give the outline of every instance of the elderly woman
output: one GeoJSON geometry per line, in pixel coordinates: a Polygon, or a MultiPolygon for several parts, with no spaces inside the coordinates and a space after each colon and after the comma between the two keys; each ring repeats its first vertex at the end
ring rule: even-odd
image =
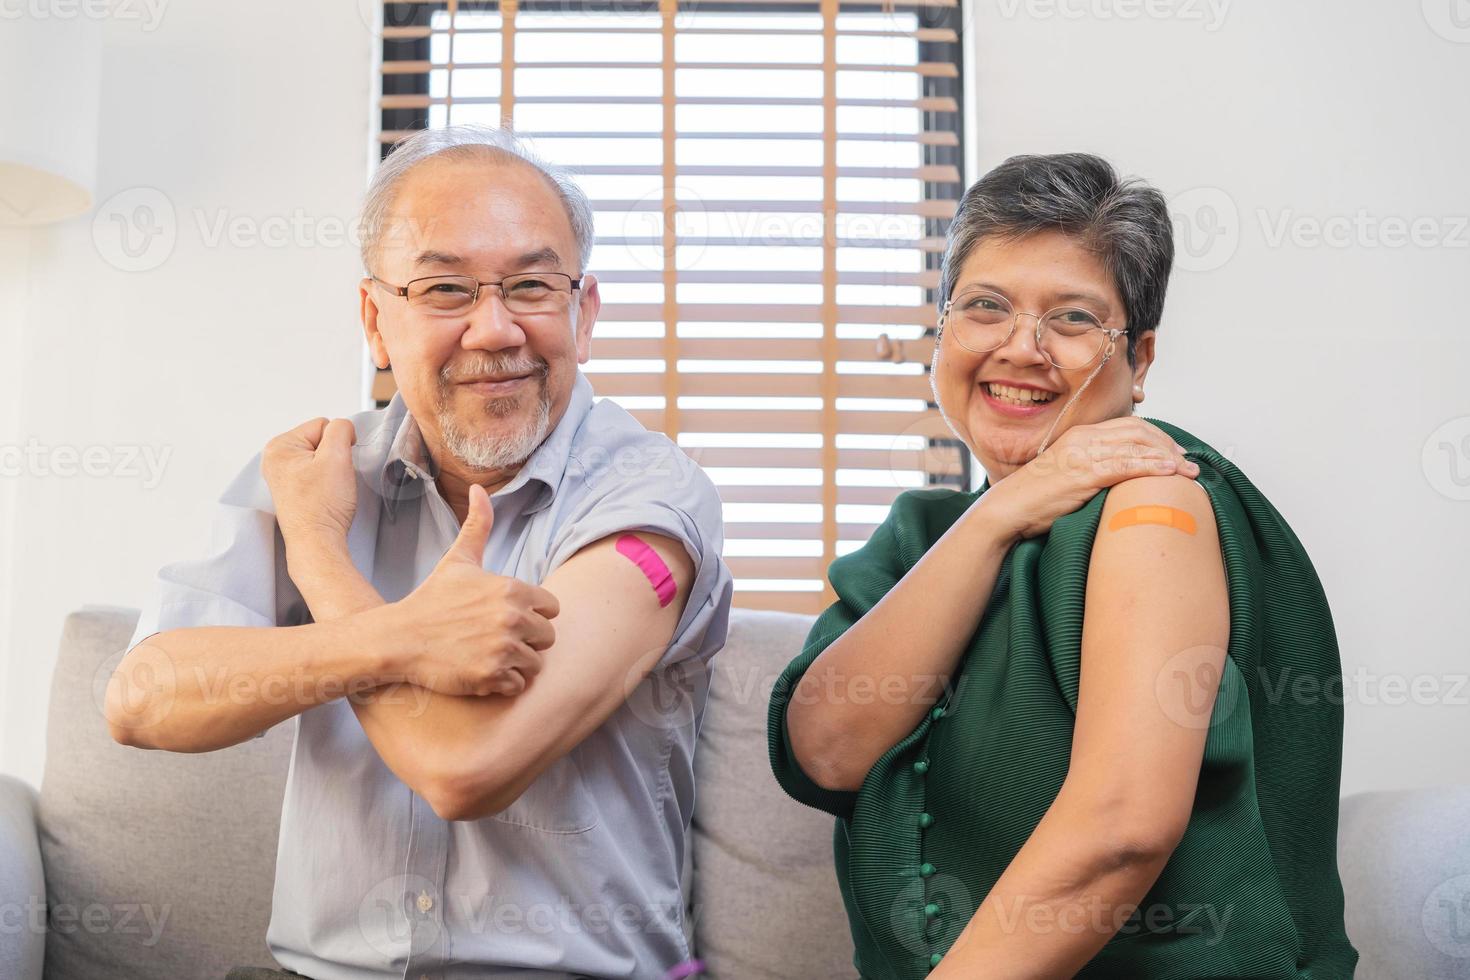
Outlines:
{"type": "Polygon", "coordinates": [[[837,596],[773,690],[769,726],[772,770],[793,798],[834,814],[837,872],[856,948],[854,963],[865,980],[1091,977],[1126,978],[1349,978],[1358,956],[1346,937],[1335,854],[1342,718],[1340,704],[1322,695],[1341,675],[1332,619],[1319,579],[1292,529],[1240,470],[1206,443],[1173,424],[1138,417],[1174,251],[1164,198],[1087,154],[1011,158],[968,190],[949,231],[931,383],[942,414],[989,474],[979,492],[907,491],[864,547],[833,562],[829,578],[837,596]]]}

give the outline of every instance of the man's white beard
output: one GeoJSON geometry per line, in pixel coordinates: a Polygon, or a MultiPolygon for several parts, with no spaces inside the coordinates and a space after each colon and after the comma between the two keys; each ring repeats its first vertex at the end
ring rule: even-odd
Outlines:
{"type": "MultiPolygon", "coordinates": [[[[550,405],[543,383],[537,402],[536,410],[514,431],[507,433],[466,432],[451,410],[440,410],[439,422],[447,451],[469,469],[503,470],[522,465],[544,440],[549,430],[550,405]]],[[[487,413],[487,418],[496,418],[492,413],[487,413]]]]}
{"type": "MultiPolygon", "coordinates": [[[[488,355],[480,358],[481,374],[505,374],[525,370],[531,370],[531,382],[537,386],[535,410],[511,431],[485,432],[478,427],[467,431],[455,415],[451,390],[452,373],[447,365],[441,373],[436,413],[446,450],[468,468],[484,470],[505,470],[521,465],[545,439],[549,431],[550,401],[547,366],[544,362],[528,363],[513,358],[488,355]]],[[[488,421],[514,422],[523,412],[522,397],[487,400],[484,404],[484,418],[488,421]]]]}

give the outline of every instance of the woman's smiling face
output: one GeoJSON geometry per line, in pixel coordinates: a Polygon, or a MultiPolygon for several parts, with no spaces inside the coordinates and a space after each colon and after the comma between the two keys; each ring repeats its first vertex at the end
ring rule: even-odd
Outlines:
{"type": "MultiPolygon", "coordinates": [[[[1076,307],[1092,313],[1104,328],[1123,330],[1127,325],[1124,304],[1112,276],[1097,256],[1065,232],[1048,230],[1016,238],[986,237],[976,243],[956,276],[953,297],[979,286],[1004,298],[1021,316],[1007,342],[985,353],[976,353],[959,344],[952,328],[944,331],[937,349],[933,378],[940,407],[951,427],[971,449],[994,484],[1030,461],[1057,417],[1102,360],[1106,349],[1080,368],[1055,367],[1036,344],[1037,317],[1058,307],[1076,307]],[[993,383],[1036,389],[1053,395],[1048,402],[1019,406],[994,394],[993,383]]],[[[1142,400],[1141,387],[1154,355],[1154,332],[1150,329],[1136,340],[1136,365],[1130,369],[1126,355],[1127,336],[1119,336],[1113,353],[1052,433],[1049,446],[1068,428],[1129,415],[1135,402],[1142,400]]]]}

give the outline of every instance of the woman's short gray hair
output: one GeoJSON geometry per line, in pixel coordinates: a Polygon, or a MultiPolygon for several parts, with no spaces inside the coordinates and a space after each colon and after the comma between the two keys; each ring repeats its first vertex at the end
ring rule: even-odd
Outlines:
{"type": "Polygon", "coordinates": [[[372,274],[397,191],[404,177],[419,164],[442,155],[453,158],[487,157],[497,162],[519,162],[528,165],[543,175],[555,188],[567,213],[578,248],[579,272],[584,271],[589,263],[594,239],[593,211],[586,194],[566,171],[546,163],[529,150],[509,129],[488,126],[463,124],[418,131],[398,142],[390,154],[381,162],[368,187],[361,214],[361,250],[364,267],[372,274]]]}
{"type": "Polygon", "coordinates": [[[1159,326],[1174,253],[1173,230],[1166,199],[1158,190],[1138,179],[1122,179],[1105,159],[1086,153],[1011,156],[967,190],[951,223],[941,271],[940,308],[951,295],[964,262],[980,240],[994,236],[1012,240],[1050,229],[1072,235],[1098,256],[1110,272],[1125,306],[1128,361],[1133,365],[1137,337],[1159,326]]]}

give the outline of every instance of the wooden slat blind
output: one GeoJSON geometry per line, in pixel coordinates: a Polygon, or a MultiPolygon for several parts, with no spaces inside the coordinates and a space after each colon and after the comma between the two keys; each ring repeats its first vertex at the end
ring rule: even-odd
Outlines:
{"type": "MultiPolygon", "coordinates": [[[[647,426],[669,434],[713,477],[725,503],[727,553],[741,606],[815,612],[831,601],[826,564],[865,541],[899,491],[924,485],[968,486],[968,455],[936,414],[927,378],[940,252],[961,185],[958,0],[742,0],[712,4],[663,0],[631,5],[413,0],[383,6],[381,136],[384,149],[417,128],[463,122],[510,125],[545,158],[574,172],[594,202],[597,238],[590,269],[601,281],[604,303],[586,370],[599,396],[620,402],[647,426]]],[[[380,403],[392,396],[392,376],[384,371],[373,390],[380,403]]]]}

